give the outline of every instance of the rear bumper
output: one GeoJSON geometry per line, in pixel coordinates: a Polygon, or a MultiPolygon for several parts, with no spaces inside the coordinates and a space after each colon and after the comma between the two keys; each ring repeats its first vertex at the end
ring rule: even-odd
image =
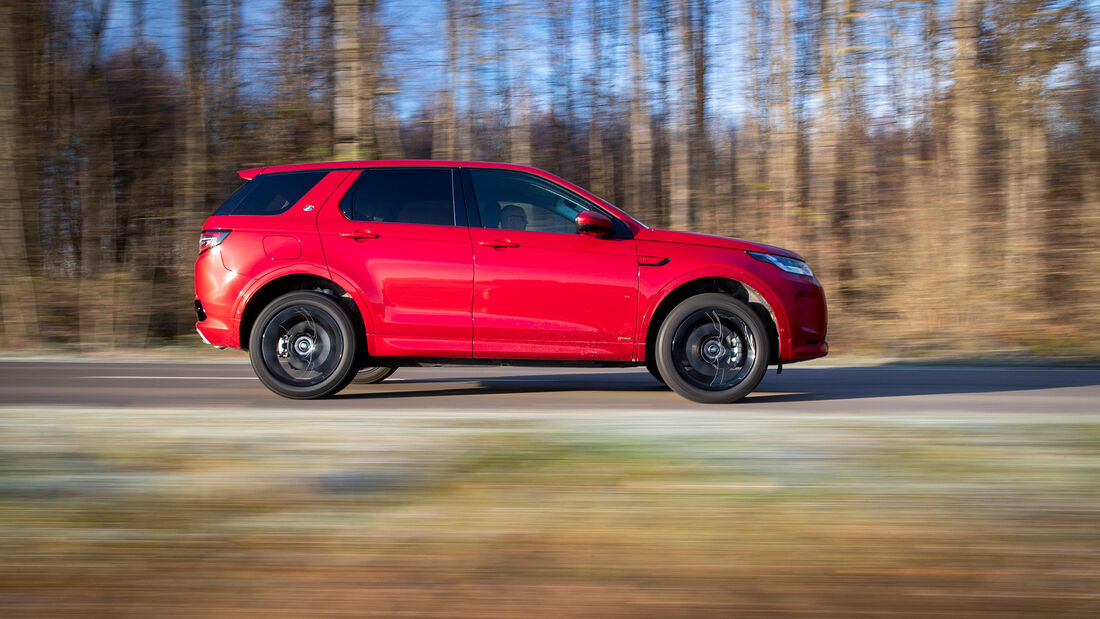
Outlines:
{"type": "Polygon", "coordinates": [[[235,334],[235,329],[219,326],[211,325],[209,319],[207,321],[196,323],[196,329],[201,339],[207,344],[219,348],[239,348],[239,336],[235,334]]]}
{"type": "Polygon", "coordinates": [[[201,329],[200,330],[196,324],[196,330],[198,334],[205,344],[213,346],[218,349],[227,348],[224,346],[220,346],[212,344],[209,340],[204,334],[201,329]]]}
{"type": "Polygon", "coordinates": [[[240,348],[239,322],[241,317],[235,314],[235,308],[240,297],[241,292],[252,279],[226,269],[218,253],[221,248],[215,248],[200,255],[197,261],[195,270],[196,310],[199,319],[195,326],[200,336],[207,344],[222,348],[240,348]]]}

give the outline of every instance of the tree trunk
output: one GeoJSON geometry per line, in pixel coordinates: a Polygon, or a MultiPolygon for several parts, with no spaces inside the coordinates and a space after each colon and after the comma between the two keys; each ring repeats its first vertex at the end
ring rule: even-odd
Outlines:
{"type": "Polygon", "coordinates": [[[458,77],[459,39],[458,26],[459,16],[459,1],[445,1],[445,7],[447,58],[447,84],[440,95],[435,114],[433,133],[432,159],[452,160],[456,157],[457,117],[455,102],[455,92],[460,82],[458,77]]]}
{"type": "Polygon", "coordinates": [[[1038,279],[1042,245],[1040,237],[1044,228],[1039,220],[1043,212],[1047,149],[1041,125],[1029,112],[1028,104],[1014,105],[1008,114],[1007,149],[1005,235],[1004,287],[1013,299],[1020,300],[1038,293],[1038,279]]]}
{"type": "Polygon", "coordinates": [[[669,190],[669,226],[673,229],[687,230],[691,228],[691,197],[692,175],[691,156],[690,98],[693,92],[691,48],[693,36],[689,0],[678,0],[676,7],[676,36],[672,43],[673,53],[672,74],[673,88],[668,105],[670,110],[669,171],[667,178],[669,190]]]}
{"type": "Polygon", "coordinates": [[[19,183],[16,172],[16,150],[15,131],[17,126],[16,79],[13,23],[14,9],[9,3],[0,3],[0,92],[7,93],[0,101],[0,270],[4,275],[0,280],[0,323],[3,327],[4,349],[35,344],[38,334],[38,319],[36,299],[27,261],[22,215],[24,206],[20,200],[19,183]]]}
{"type": "Polygon", "coordinates": [[[81,206],[82,262],[79,301],[81,345],[87,349],[96,349],[113,346],[116,335],[115,315],[118,292],[116,270],[118,256],[116,236],[116,208],[113,181],[113,158],[111,138],[110,112],[105,71],[99,58],[111,2],[106,1],[98,6],[91,7],[92,39],[88,66],[84,74],[82,94],[79,98],[80,121],[79,130],[84,150],[82,158],[85,162],[81,169],[81,206]]]}
{"type": "Polygon", "coordinates": [[[630,48],[632,87],[631,103],[629,119],[630,130],[631,174],[629,198],[631,211],[642,221],[648,221],[652,224],[657,214],[656,204],[657,200],[653,187],[653,143],[646,87],[647,74],[642,43],[643,25],[642,25],[640,0],[630,0],[630,48]]]}
{"type": "Polygon", "coordinates": [[[810,202],[811,212],[808,226],[814,252],[818,258],[814,267],[822,281],[834,280],[835,264],[838,258],[835,243],[836,238],[830,225],[836,210],[837,151],[839,146],[839,115],[837,75],[838,58],[836,29],[837,25],[837,3],[833,0],[821,0],[820,9],[817,16],[818,58],[817,73],[819,81],[820,105],[814,117],[815,130],[811,141],[810,168],[810,202]]]}
{"type": "Polygon", "coordinates": [[[359,158],[362,147],[361,122],[361,96],[360,87],[363,80],[360,43],[360,12],[361,0],[335,0],[333,11],[333,30],[335,34],[335,44],[336,68],[334,77],[333,110],[334,157],[339,160],[354,160],[359,158]]]}
{"type": "Polygon", "coordinates": [[[775,164],[769,166],[775,198],[772,236],[766,240],[789,248],[796,244],[795,214],[797,206],[797,174],[796,131],[792,91],[794,53],[793,18],[789,0],[779,0],[780,26],[780,42],[773,72],[776,89],[775,97],[778,102],[774,109],[775,117],[772,135],[774,146],[770,153],[775,164]]]}
{"type": "Polygon", "coordinates": [[[589,187],[597,194],[606,198],[610,197],[609,167],[606,161],[602,123],[604,116],[602,111],[604,104],[603,83],[606,58],[603,47],[607,32],[601,0],[590,0],[590,15],[592,30],[593,50],[588,97],[589,118],[588,133],[589,163],[589,187]]]}
{"type": "MultiPolygon", "coordinates": [[[[183,62],[184,84],[182,122],[178,125],[179,139],[182,143],[181,162],[177,167],[179,174],[175,180],[176,248],[179,256],[194,257],[198,235],[201,231],[206,184],[207,136],[205,126],[206,90],[203,70],[207,61],[204,33],[206,29],[206,0],[182,0],[184,16],[184,55],[183,62]]],[[[179,314],[177,331],[182,333],[193,332],[193,314],[188,312],[179,314]]],[[[176,273],[180,284],[191,280],[192,260],[182,260],[176,273]]],[[[181,284],[182,293],[187,292],[181,284]]]]}
{"type": "Polygon", "coordinates": [[[970,281],[973,275],[973,251],[971,230],[975,206],[982,198],[979,186],[979,110],[977,68],[977,32],[978,8],[976,0],[956,0],[953,22],[956,50],[954,62],[953,117],[949,138],[951,153],[952,202],[953,210],[950,220],[943,222],[949,230],[949,246],[953,249],[945,259],[950,267],[955,285],[954,292],[960,298],[968,297],[970,281]]]}

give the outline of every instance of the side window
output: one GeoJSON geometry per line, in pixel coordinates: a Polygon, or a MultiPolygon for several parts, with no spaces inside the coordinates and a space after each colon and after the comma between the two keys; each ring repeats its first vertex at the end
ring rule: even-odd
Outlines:
{"type": "Polygon", "coordinates": [[[327,170],[260,175],[237,190],[214,214],[219,215],[275,215],[287,211],[323,178],[328,174],[327,170]]]}
{"type": "Polygon", "coordinates": [[[341,209],[350,220],[373,222],[406,223],[451,226],[456,225],[452,181],[452,171],[448,168],[383,168],[365,170],[359,180],[342,200],[341,209]]]}
{"type": "Polygon", "coordinates": [[[485,169],[469,169],[482,227],[503,229],[576,234],[575,217],[581,212],[593,209],[563,189],[530,175],[508,171],[485,169]]]}

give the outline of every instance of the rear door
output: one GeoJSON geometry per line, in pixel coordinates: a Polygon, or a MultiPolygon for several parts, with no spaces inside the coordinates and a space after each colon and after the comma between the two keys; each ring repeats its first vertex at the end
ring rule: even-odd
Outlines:
{"type": "Polygon", "coordinates": [[[375,335],[372,355],[385,356],[471,357],[472,350],[471,302],[473,279],[471,244],[464,210],[455,208],[455,170],[445,167],[380,167],[358,171],[344,182],[345,192],[337,208],[330,203],[318,217],[318,227],[329,268],[355,284],[369,306],[375,335]]]}

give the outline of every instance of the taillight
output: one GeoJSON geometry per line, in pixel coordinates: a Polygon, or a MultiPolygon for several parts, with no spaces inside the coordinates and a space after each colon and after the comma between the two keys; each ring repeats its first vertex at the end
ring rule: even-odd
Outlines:
{"type": "Polygon", "coordinates": [[[200,254],[222,243],[230,233],[230,230],[203,230],[200,235],[199,250],[200,254]]]}

